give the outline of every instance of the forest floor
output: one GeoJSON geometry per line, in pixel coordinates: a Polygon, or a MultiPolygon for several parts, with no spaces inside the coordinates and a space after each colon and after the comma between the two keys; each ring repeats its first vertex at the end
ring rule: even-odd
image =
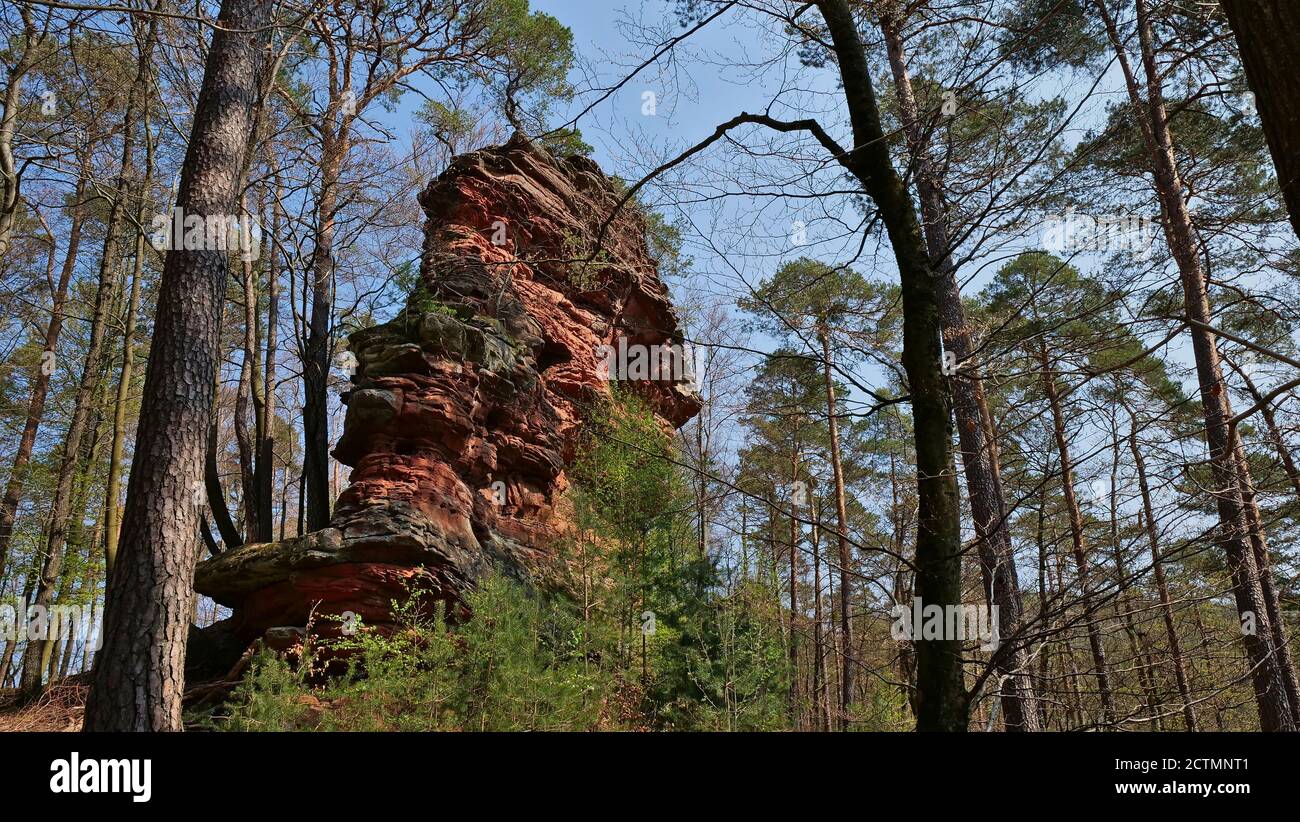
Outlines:
{"type": "Polygon", "coordinates": [[[0,732],[28,731],[41,732],[75,732],[81,729],[86,699],[89,689],[89,678],[85,675],[78,675],[49,686],[36,698],[23,700],[18,689],[0,689],[0,732]]]}
{"type": "MultiPolygon", "coordinates": [[[[80,730],[83,723],[84,710],[90,687],[90,672],[85,672],[46,686],[38,696],[24,696],[21,690],[16,688],[0,688],[0,732],[75,732],[80,730]]],[[[239,681],[235,678],[213,682],[201,683],[185,692],[186,709],[208,707],[224,699],[239,681]]],[[[208,726],[187,724],[186,730],[212,730],[208,726]]],[[[317,715],[331,706],[316,701],[317,715]]]]}

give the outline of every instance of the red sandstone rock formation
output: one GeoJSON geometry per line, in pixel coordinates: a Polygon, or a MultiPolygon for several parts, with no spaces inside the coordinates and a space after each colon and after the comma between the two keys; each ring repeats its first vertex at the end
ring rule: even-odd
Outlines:
{"type": "MultiPolygon", "coordinates": [[[[339,498],[330,528],[278,543],[246,545],[199,564],[194,587],[235,611],[224,630],[244,644],[273,628],[307,625],[310,615],[356,613],[368,624],[388,623],[390,605],[417,579],[451,602],[492,565],[518,578],[549,586],[563,584],[565,559],[560,542],[566,519],[557,508],[567,487],[565,470],[586,411],[610,390],[598,354],[601,345],[670,345],[681,340],[678,322],[647,248],[643,217],[633,208],[622,209],[608,227],[600,250],[592,247],[621,194],[593,162],[581,157],[555,158],[518,136],[505,145],[459,157],[419,198],[427,217],[420,286],[394,321],[352,334],[349,345],[358,362],[336,458],[353,468],[350,487],[339,498]]],[[[681,426],[699,410],[699,399],[688,381],[645,380],[632,385],[670,428],[681,426]]]]}

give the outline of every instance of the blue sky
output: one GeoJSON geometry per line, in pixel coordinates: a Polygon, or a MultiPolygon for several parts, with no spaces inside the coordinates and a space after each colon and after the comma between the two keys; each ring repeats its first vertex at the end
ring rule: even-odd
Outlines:
{"type": "MultiPolygon", "coordinates": [[[[818,93],[835,91],[830,72],[803,69],[795,59],[779,60],[773,65],[758,65],[787,46],[766,38],[767,21],[744,9],[732,9],[675,48],[676,61],[662,60],[650,66],[584,116],[578,124],[597,161],[608,174],[634,180],[711,134],[718,124],[743,111],[758,112],[770,109],[775,116],[790,118],[806,115],[773,99],[792,76],[800,75],[800,87],[818,93]],[[654,116],[645,115],[649,95],[653,95],[654,116]]],[[[808,252],[830,259],[857,243],[861,234],[837,237],[828,248],[819,248],[819,214],[803,214],[804,202],[774,196],[756,205],[751,198],[730,196],[705,203],[674,204],[681,191],[651,187],[643,197],[683,227],[695,274],[688,286],[697,300],[734,299],[785,261],[808,252]],[[808,246],[797,247],[790,241],[799,221],[807,223],[808,246]]],[[[580,67],[572,74],[578,89],[612,86],[655,51],[656,44],[686,31],[678,23],[673,2],[590,3],[577,0],[533,0],[533,8],[551,14],[572,30],[580,67]]],[[[717,145],[665,180],[687,186],[687,194],[711,197],[739,190],[728,166],[727,152],[717,145]]],[[[768,163],[762,170],[774,179],[801,174],[788,163],[768,163]]],[[[839,95],[830,94],[834,112],[816,112],[827,124],[839,119],[839,95]]],[[[590,104],[596,95],[580,93],[571,108],[573,114],[590,104]]]]}
{"type": "MultiPolygon", "coordinates": [[[[764,35],[754,13],[739,8],[692,36],[683,49],[690,56],[668,70],[650,66],[578,123],[605,172],[632,179],[709,135],[719,123],[742,111],[760,112],[772,105],[779,87],[797,85],[800,104],[817,107],[815,111],[783,109],[778,99],[772,114],[785,118],[813,115],[836,136],[844,134],[842,103],[832,71],[802,68],[794,58],[759,71],[745,62],[761,60],[777,46],[764,35]],[[642,116],[643,93],[656,94],[657,116],[642,116]]],[[[751,198],[728,198],[724,205],[663,209],[669,217],[685,217],[699,236],[686,239],[695,263],[696,285],[716,297],[745,295],[746,285],[772,272],[784,261],[804,253],[830,261],[844,261],[854,256],[862,237],[851,206],[842,214],[807,214],[811,201],[776,197],[758,207],[751,198]],[[809,223],[810,246],[795,249],[787,240],[788,227],[801,218],[809,223]],[[839,218],[839,236],[832,236],[839,218]]],[[[671,2],[592,3],[579,0],[534,0],[533,8],[552,14],[573,31],[575,48],[584,67],[573,76],[581,89],[583,79],[611,85],[653,51],[653,42],[680,32],[671,2]],[[631,23],[658,28],[641,43],[630,40],[631,23]]],[[[974,295],[1008,257],[1037,239],[1037,227],[1028,226],[1025,237],[1009,241],[992,260],[977,261],[964,269],[966,295],[974,295]]],[[[1065,138],[1068,144],[1078,140],[1086,129],[1099,123],[1104,104],[1122,96],[1118,73],[1113,65],[1097,88],[1099,94],[1077,118],[1065,138]]],[[[869,276],[896,283],[896,272],[888,243],[868,242],[856,266],[869,276]]],[[[711,150],[685,172],[698,185],[710,186],[718,155],[711,150]]],[[[857,375],[865,383],[881,386],[886,376],[877,368],[862,367],[857,375]]],[[[1096,269],[1103,262],[1098,255],[1086,254],[1074,260],[1082,270],[1096,269]]],[[[1166,349],[1169,358],[1189,364],[1182,341],[1166,349]]],[[[1058,79],[1050,79],[1040,91],[1052,96],[1063,91],[1058,79]]],[[[832,212],[847,205],[847,198],[830,198],[832,212]]],[[[576,107],[586,105],[591,99],[580,95],[576,107]]],[[[771,340],[755,340],[758,347],[770,347],[771,340]]],[[[769,173],[781,167],[773,162],[764,168],[769,173]]],[[[1065,92],[1077,102],[1077,90],[1065,92]]],[[[764,139],[757,131],[751,133],[756,141],[764,139]]],[[[878,91],[889,95],[886,83],[878,91]]]]}

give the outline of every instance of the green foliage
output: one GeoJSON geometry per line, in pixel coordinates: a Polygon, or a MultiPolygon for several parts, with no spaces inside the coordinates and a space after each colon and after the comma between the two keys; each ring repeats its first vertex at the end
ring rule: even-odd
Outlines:
{"type": "Polygon", "coordinates": [[[646,405],[633,394],[618,391],[611,402],[594,410],[589,419],[588,434],[580,444],[578,457],[569,473],[579,485],[579,508],[587,522],[612,537],[628,541],[642,539],[653,532],[672,528],[672,511],[685,489],[677,472],[667,438],[646,405]]]}
{"type": "Polygon", "coordinates": [[[610,565],[605,571],[612,584],[600,616],[625,668],[641,675],[643,721],[658,729],[752,730],[783,727],[787,672],[778,614],[766,607],[765,592],[753,585],[729,593],[719,589],[714,565],[694,552],[687,486],[669,441],[648,409],[634,396],[616,392],[613,401],[596,413],[594,426],[573,467],[580,528],[604,547],[610,565]],[[646,634],[647,614],[653,617],[653,634],[646,634]]]}
{"type": "Polygon", "coordinates": [[[1002,46],[1002,56],[1017,65],[1039,72],[1061,65],[1078,69],[1095,67],[1105,53],[1106,47],[1095,10],[1091,9],[1089,0],[1018,0],[1005,11],[1001,22],[1005,29],[1002,46]]]}
{"type": "Polygon", "coordinates": [[[407,336],[418,335],[423,316],[430,314],[437,314],[454,317],[458,316],[456,309],[440,300],[422,280],[417,280],[403,309],[395,320],[407,336]]]}
{"type": "Polygon", "coordinates": [[[911,730],[915,721],[910,712],[905,694],[897,687],[872,679],[866,683],[867,694],[860,704],[855,707],[852,730],[864,732],[899,732],[911,730]]]}
{"type": "Polygon", "coordinates": [[[1026,344],[1036,344],[1037,337],[1044,335],[1087,337],[1098,325],[1113,323],[1112,308],[1115,298],[1098,280],[1083,276],[1074,266],[1047,252],[1034,251],[1022,253],[1002,267],[983,294],[991,312],[1006,319],[1004,333],[1007,339],[1026,344]]]}
{"type": "MultiPolygon", "coordinates": [[[[682,224],[678,221],[671,221],[650,203],[645,200],[639,191],[625,206],[625,210],[634,211],[641,216],[648,255],[655,264],[660,276],[669,278],[685,276],[694,260],[684,252],[684,234],[682,224]]],[[[626,195],[630,187],[627,180],[617,175],[610,175],[607,180],[620,201],[626,195]]]]}
{"type": "Polygon", "coordinates": [[[802,257],[784,265],[771,277],[761,282],[749,296],[740,298],[737,305],[750,314],[750,327],[799,347],[810,348],[820,357],[821,340],[826,337],[840,362],[851,362],[866,347],[890,348],[898,335],[897,290],[868,280],[852,268],[828,265],[818,260],[802,257]],[[845,339],[854,339],[858,345],[841,345],[845,339]]]}
{"type": "Polygon", "coordinates": [[[788,659],[782,642],[778,612],[764,605],[769,593],[755,581],[747,581],[734,594],[716,593],[704,599],[684,599],[667,615],[672,637],[659,647],[660,664],[648,694],[654,703],[655,726],[665,728],[724,731],[780,730],[787,726],[788,659]]]}
{"type": "Polygon", "coordinates": [[[538,138],[543,147],[554,155],[563,157],[572,155],[589,156],[595,149],[583,139],[581,130],[575,127],[561,127],[545,133],[538,138]]]}
{"type": "Polygon", "coordinates": [[[551,15],[540,12],[530,12],[528,0],[492,0],[484,14],[492,23],[489,35],[483,47],[485,52],[497,56],[497,71],[491,82],[492,92],[497,96],[508,121],[531,134],[540,132],[551,104],[557,100],[569,100],[574,93],[567,76],[574,60],[572,32],[551,15]]]}
{"type": "Polygon", "coordinates": [[[427,314],[435,313],[449,316],[457,316],[456,309],[444,303],[431,293],[422,282],[411,295],[407,302],[406,313],[410,319],[427,314]]]}
{"type": "Polygon", "coordinates": [[[601,727],[610,677],[589,655],[584,633],[569,607],[498,576],[489,576],[464,601],[475,617],[453,628],[439,610],[430,617],[418,595],[395,607],[398,630],[387,634],[362,626],[354,636],[325,641],[322,647],[304,649],[302,665],[293,666],[274,653],[264,651],[233,696],[228,715],[209,720],[218,728],[233,730],[312,730],[403,731],[473,730],[498,731],[537,730],[591,730],[601,727]],[[347,672],[314,685],[312,674],[322,669],[315,661],[347,655],[347,672]]]}
{"type": "Polygon", "coordinates": [[[655,263],[661,277],[673,277],[684,276],[692,262],[691,258],[683,253],[683,234],[680,226],[667,220],[661,213],[641,204],[641,209],[645,220],[647,245],[650,257],[655,263]]]}
{"type": "Polygon", "coordinates": [[[426,100],[420,109],[414,113],[413,119],[427,126],[438,140],[450,146],[455,146],[472,136],[478,126],[477,118],[473,113],[462,108],[454,107],[437,100],[426,100]]]}
{"type": "MultiPolygon", "coordinates": [[[[1259,125],[1237,108],[1208,105],[1197,99],[1178,100],[1174,89],[1166,93],[1171,127],[1178,138],[1172,146],[1185,184],[1194,187],[1198,195],[1197,219],[1204,222],[1215,219],[1262,223],[1283,218],[1264,135],[1259,125]]],[[[1105,126],[1088,134],[1075,151],[1075,161],[1111,186],[1118,177],[1142,181],[1150,174],[1150,157],[1138,119],[1139,115],[1126,103],[1109,107],[1105,126]]]]}

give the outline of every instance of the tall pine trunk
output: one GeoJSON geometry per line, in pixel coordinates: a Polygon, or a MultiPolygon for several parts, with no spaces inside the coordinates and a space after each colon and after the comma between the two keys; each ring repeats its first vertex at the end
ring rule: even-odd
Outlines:
{"type": "MultiPolygon", "coordinates": [[[[110,583],[104,623],[105,642],[96,665],[85,714],[85,730],[180,730],[185,654],[194,601],[192,578],[198,555],[196,541],[201,509],[204,444],[213,405],[213,385],[219,357],[219,317],[226,274],[226,253],[216,250],[173,250],[167,255],[162,278],[117,565],[110,583]]],[[[208,55],[176,202],[186,215],[231,215],[239,203],[241,150],[250,133],[260,65],[270,32],[272,0],[224,0],[208,55]]]]}
{"type": "Polygon", "coordinates": [[[1295,232],[1300,236],[1300,73],[1296,70],[1300,61],[1300,5],[1292,0],[1221,0],[1221,5],[1234,32],[1247,79],[1255,95],[1255,102],[1275,164],[1278,177],[1295,232]]]}
{"type": "Polygon", "coordinates": [[[814,584],[814,683],[813,688],[817,729],[825,732],[831,729],[831,702],[828,679],[825,665],[824,628],[821,592],[822,588],[820,545],[819,515],[815,496],[810,495],[810,518],[812,522],[810,538],[813,560],[814,584]]]}
{"type": "MultiPolygon", "coordinates": [[[[960,511],[953,458],[952,401],[948,379],[942,374],[940,282],[928,256],[917,215],[906,188],[892,164],[882,127],[864,46],[851,5],[845,0],[823,0],[819,7],[830,34],[852,127],[854,146],[843,161],[877,207],[891,244],[900,275],[903,314],[903,364],[910,394],[917,465],[918,496],[915,593],[927,605],[945,607],[962,601],[960,511]]],[[[917,641],[918,730],[967,731],[970,700],[964,682],[959,638],[917,641]]]]}
{"type": "Polygon", "coordinates": [[[238,450],[240,477],[240,500],[243,517],[243,532],[247,538],[256,541],[256,534],[260,532],[256,499],[255,462],[259,447],[260,427],[257,421],[260,417],[261,405],[259,383],[261,379],[260,344],[257,334],[257,298],[256,273],[251,260],[240,260],[240,281],[243,300],[243,340],[240,373],[233,417],[233,424],[238,450]],[[254,425],[249,429],[249,407],[251,401],[253,407],[254,425]]]}
{"type": "Polygon", "coordinates": [[[346,134],[334,133],[332,121],[326,125],[327,136],[322,147],[321,184],[318,196],[310,286],[310,312],[304,348],[303,378],[304,390],[303,424],[304,430],[304,477],[306,502],[305,527],[310,532],[326,527],[329,523],[331,500],[329,469],[329,411],[328,392],[332,336],[335,213],[338,206],[338,188],[342,165],[348,144],[346,134]]]}
{"type": "MultiPolygon", "coordinates": [[[[221,377],[219,356],[213,374],[213,407],[206,436],[204,458],[204,487],[209,509],[212,513],[215,525],[227,550],[241,546],[245,540],[236,527],[229,510],[222,485],[218,463],[218,446],[220,423],[220,410],[219,405],[221,377]]],[[[223,298],[217,310],[217,334],[219,339],[225,321],[226,303],[223,290],[223,298]]]]}
{"type": "MultiPolygon", "coordinates": [[[[127,307],[123,322],[124,330],[122,360],[114,407],[112,440],[105,496],[105,576],[110,579],[116,558],[119,539],[122,508],[120,499],[125,443],[127,435],[127,408],[134,371],[136,318],[139,310],[145,249],[145,236],[142,228],[137,228],[134,264],[127,307]]],[[[149,121],[149,107],[146,100],[144,115],[146,150],[146,168],[139,187],[137,212],[140,226],[144,226],[152,174],[152,136],[148,133],[149,121]]]]}
{"type": "MultiPolygon", "coordinates": [[[[987,603],[998,610],[1000,633],[1016,637],[1023,620],[1023,607],[1018,576],[1012,554],[1008,512],[1001,480],[991,418],[981,381],[968,375],[978,366],[972,359],[974,343],[961,298],[943,195],[943,180],[929,153],[907,66],[900,21],[887,13],[880,18],[907,142],[915,166],[923,232],[930,259],[941,281],[940,302],[944,347],[968,373],[954,375],[952,390],[962,463],[973,520],[987,603]]],[[[1008,731],[1040,731],[1025,647],[1019,641],[1001,645],[992,660],[1002,682],[1000,689],[1004,725],[1008,731]]]]}
{"type": "Polygon", "coordinates": [[[1072,551],[1081,587],[1080,600],[1084,613],[1091,654],[1102,706],[1103,722],[1110,727],[1116,722],[1116,709],[1100,627],[1098,623],[1099,616],[1092,595],[1093,582],[1081,511],[1078,503],[1074,480],[1072,459],[1067,438],[1063,411],[1046,344],[1040,335],[1039,361],[1044,389],[1050,408],[1053,424],[1053,435],[1060,461],[1061,484],[1069,521],[1072,551]]]}
{"type": "MultiPolygon", "coordinates": [[[[59,635],[67,626],[60,626],[54,615],[53,606],[66,603],[71,583],[71,566],[68,561],[85,542],[85,525],[92,475],[99,460],[100,439],[99,432],[105,418],[106,372],[96,374],[95,387],[90,403],[93,415],[75,457],[72,472],[70,513],[65,522],[66,533],[61,550],[53,563],[48,555],[38,578],[35,602],[50,619],[50,632],[43,638],[31,638],[24,651],[21,686],[25,690],[40,687],[43,675],[53,679],[52,659],[56,663],[59,635]]],[[[101,524],[97,521],[94,540],[97,544],[101,524]]],[[[87,548],[87,562],[94,551],[93,544],[87,548]]]]}
{"type": "MultiPolygon", "coordinates": [[[[792,720],[797,731],[801,725],[799,706],[798,599],[798,578],[799,524],[796,491],[799,473],[799,441],[796,435],[791,454],[791,504],[790,513],[789,614],[790,635],[789,658],[791,677],[788,695],[792,720]]],[[[796,433],[799,424],[799,420],[797,416],[794,422],[796,433]]]]}
{"type": "Polygon", "coordinates": [[[847,505],[838,426],[837,404],[832,373],[832,358],[828,329],[821,329],[819,333],[822,346],[825,390],[836,508],[836,519],[840,573],[839,607],[842,668],[838,709],[838,730],[848,730],[850,711],[853,695],[854,667],[850,595],[851,554],[847,534],[847,505]]]}
{"type": "Polygon", "coordinates": [[[1241,485],[1243,510],[1249,532],[1249,540],[1260,579],[1261,590],[1268,614],[1271,636],[1276,652],[1276,663],[1281,673],[1286,691],[1292,719],[1300,729],[1300,686],[1297,682],[1295,670],[1268,547],[1256,499],[1256,493],[1243,445],[1238,437],[1235,442],[1234,457],[1241,485]]]}
{"type": "MultiPolygon", "coordinates": [[[[279,244],[281,191],[278,166],[273,165],[271,176],[275,187],[271,207],[271,247],[266,269],[267,311],[265,325],[265,358],[262,373],[261,404],[259,411],[258,451],[254,478],[258,531],[252,536],[256,542],[270,542],[273,538],[274,512],[273,500],[274,480],[274,427],[276,406],[275,386],[277,359],[279,309],[279,281],[276,267],[279,244]]],[[[274,146],[267,145],[268,158],[274,158],[274,146]]]]}
{"type": "Polygon", "coordinates": [[[1103,0],[1093,0],[1115,50],[1148,152],[1168,246],[1178,268],[1196,366],[1215,501],[1220,520],[1218,538],[1230,571],[1238,614],[1243,620],[1253,616],[1258,630],[1243,633],[1242,640],[1246,651],[1262,730],[1290,731],[1296,729],[1270,621],[1242,495],[1242,484],[1235,458],[1235,435],[1228,427],[1233,416],[1219,358],[1205,276],[1176,158],[1152,38],[1146,0],[1135,0],[1137,27],[1146,84],[1145,100],[1113,18],[1103,0]]]}
{"type": "Polygon", "coordinates": [[[1253,402],[1259,405],[1261,415],[1264,419],[1270,442],[1278,455],[1279,462],[1299,502],[1300,500],[1300,471],[1278,425],[1271,401],[1267,401],[1250,378],[1245,368],[1238,367],[1225,358],[1225,362],[1238,374],[1253,402]]]}
{"type": "Polygon", "coordinates": [[[1137,439],[1138,429],[1136,417],[1131,417],[1129,445],[1134,461],[1142,504],[1143,527],[1151,555],[1153,573],[1170,648],[1170,656],[1182,705],[1182,712],[1186,729],[1190,732],[1198,731],[1198,726],[1181,645],[1173,615],[1172,602],[1161,556],[1152,500],[1145,464],[1137,439]]]}

